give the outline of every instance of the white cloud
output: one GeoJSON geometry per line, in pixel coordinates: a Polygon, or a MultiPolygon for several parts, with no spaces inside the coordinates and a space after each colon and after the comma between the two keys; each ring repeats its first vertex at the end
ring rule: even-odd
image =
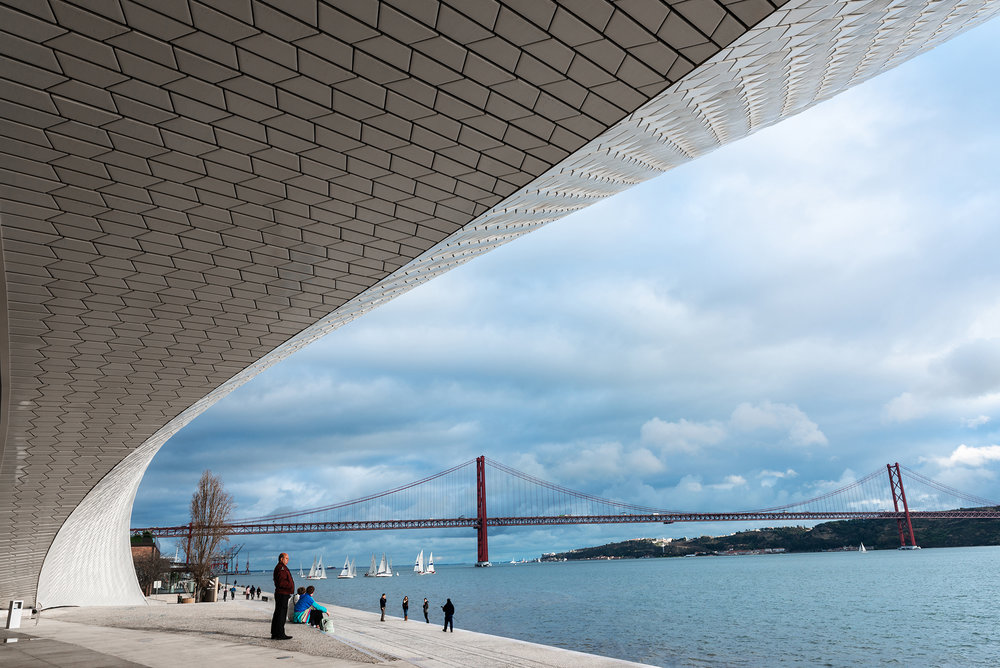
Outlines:
{"type": "Polygon", "coordinates": [[[536,453],[520,453],[514,457],[510,464],[515,469],[532,476],[548,481],[551,477],[547,469],[538,459],[536,453]]]}
{"type": "Polygon", "coordinates": [[[743,476],[737,475],[729,475],[725,477],[723,482],[710,485],[713,489],[722,490],[730,490],[736,487],[746,486],[747,482],[743,476]]]}
{"type": "Polygon", "coordinates": [[[952,349],[932,366],[931,374],[947,382],[947,389],[950,394],[961,396],[979,396],[1000,391],[1000,338],[970,340],[952,349]]]}
{"type": "Polygon", "coordinates": [[[814,498],[831,492],[855,482],[858,478],[857,474],[851,469],[847,468],[842,473],[841,477],[837,480],[816,480],[810,483],[805,484],[804,488],[810,496],[814,498]]]}
{"type": "Polygon", "coordinates": [[[571,484],[576,481],[609,480],[626,477],[640,477],[665,471],[665,466],[653,453],[646,449],[627,450],[620,442],[608,442],[599,444],[575,448],[571,456],[567,456],[558,468],[560,479],[567,481],[571,484]]]}
{"type": "Polygon", "coordinates": [[[886,420],[892,422],[905,422],[923,416],[928,408],[927,402],[915,396],[909,392],[905,392],[890,400],[883,408],[883,415],[886,420]]]}
{"type": "Polygon", "coordinates": [[[971,397],[965,396],[947,396],[935,390],[930,392],[905,392],[895,397],[883,406],[882,415],[886,422],[906,422],[918,419],[943,417],[949,420],[960,420],[965,427],[973,428],[985,424],[979,417],[967,421],[959,416],[975,413],[985,414],[1000,411],[1000,392],[971,397]]]}
{"type": "Polygon", "coordinates": [[[978,417],[972,418],[966,418],[962,420],[962,424],[966,427],[971,429],[975,429],[981,426],[990,422],[991,418],[985,415],[979,415],[978,417]]]}
{"type": "Polygon", "coordinates": [[[774,487],[779,479],[797,477],[797,472],[792,469],[788,469],[784,471],[762,470],[757,476],[760,481],[761,487],[769,488],[774,487]]]}
{"type": "Polygon", "coordinates": [[[781,433],[783,438],[798,446],[825,445],[829,441],[816,424],[796,406],[765,401],[757,404],[741,403],[732,412],[728,423],[713,420],[702,422],[686,420],[666,421],[656,417],[645,422],[640,429],[640,439],[642,443],[659,449],[662,454],[675,454],[696,455],[703,452],[711,445],[716,449],[726,449],[726,442],[734,432],[743,433],[764,430],[781,433]]]}
{"type": "MultiPolygon", "coordinates": [[[[911,387],[887,402],[883,408],[883,417],[890,422],[904,422],[930,416],[956,416],[977,412],[983,412],[1000,405],[1000,338],[977,338],[956,343],[948,342],[944,348],[932,353],[911,353],[911,387]]],[[[978,418],[961,420],[966,427],[975,428],[990,420],[982,413],[978,418]]]]}
{"type": "Polygon", "coordinates": [[[677,492],[678,491],[689,493],[698,493],[702,491],[701,477],[693,475],[687,475],[682,477],[676,487],[677,492]]]}
{"type": "Polygon", "coordinates": [[[780,471],[764,470],[758,474],[758,478],[778,478],[795,477],[799,474],[792,469],[788,469],[784,472],[780,471]]]}
{"type": "Polygon", "coordinates": [[[641,472],[645,474],[653,474],[660,473],[666,470],[666,467],[662,461],[646,448],[639,448],[627,453],[624,458],[624,463],[627,469],[631,471],[641,472]]]}
{"type": "Polygon", "coordinates": [[[683,419],[676,422],[667,422],[655,417],[642,425],[640,432],[641,442],[658,447],[664,452],[679,453],[696,453],[702,446],[716,444],[723,440],[727,434],[726,429],[721,424],[714,422],[703,423],[693,422],[683,419]]]}
{"type": "Polygon", "coordinates": [[[766,401],[756,405],[745,403],[739,405],[733,412],[730,421],[734,428],[746,432],[755,431],[763,429],[786,432],[789,439],[794,445],[826,445],[829,441],[816,424],[806,414],[794,405],[766,401]]]}
{"type": "Polygon", "coordinates": [[[945,468],[960,466],[976,468],[981,467],[991,461],[1000,461],[1000,445],[992,445],[980,447],[973,447],[961,444],[947,457],[932,458],[936,463],[945,468]]]}

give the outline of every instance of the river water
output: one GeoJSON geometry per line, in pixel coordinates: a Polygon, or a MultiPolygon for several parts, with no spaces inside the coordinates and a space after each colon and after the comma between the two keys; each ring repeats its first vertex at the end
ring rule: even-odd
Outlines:
{"type": "MultiPolygon", "coordinates": [[[[377,612],[379,595],[387,593],[389,615],[402,618],[402,596],[410,596],[410,623],[423,623],[422,598],[429,598],[431,623],[442,623],[441,606],[449,596],[456,606],[455,627],[660,666],[1000,666],[1000,547],[965,548],[719,557],[707,557],[496,565],[485,570],[468,565],[438,565],[435,576],[416,576],[409,567],[397,566],[398,578],[362,578],[371,555],[358,555],[359,577],[349,580],[335,579],[339,569],[328,570],[331,580],[309,581],[296,577],[296,586],[314,584],[318,601],[377,612]]],[[[265,590],[272,588],[269,572],[235,576],[242,584],[260,584],[265,590]]]]}

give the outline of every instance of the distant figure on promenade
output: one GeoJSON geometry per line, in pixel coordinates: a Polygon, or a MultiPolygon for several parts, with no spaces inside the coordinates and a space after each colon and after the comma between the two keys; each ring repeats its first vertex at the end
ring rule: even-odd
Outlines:
{"type": "Polygon", "coordinates": [[[250,586],[247,586],[244,591],[245,599],[248,600],[250,599],[250,586]]]}
{"type": "Polygon", "coordinates": [[[223,601],[225,602],[227,601],[228,591],[230,591],[226,588],[223,588],[223,601]]]}
{"type": "Polygon", "coordinates": [[[327,609],[320,604],[316,603],[312,595],[316,589],[310,585],[299,598],[294,607],[294,623],[307,623],[316,628],[322,628],[322,623],[323,615],[327,613],[327,609]]]}
{"type": "Polygon", "coordinates": [[[383,593],[379,601],[381,613],[381,620],[379,621],[385,622],[385,611],[387,599],[385,593],[383,593]]]}
{"type": "Polygon", "coordinates": [[[236,591],[235,583],[230,589],[230,595],[231,599],[235,601],[236,591]]]}
{"type": "Polygon", "coordinates": [[[445,615],[444,622],[444,626],[443,631],[447,631],[451,626],[451,632],[453,632],[453,617],[455,608],[449,597],[442,609],[445,615]]]}
{"type": "Polygon", "coordinates": [[[403,614],[404,616],[404,621],[408,621],[408,606],[409,608],[408,596],[404,596],[402,603],[403,614]]]}
{"type": "Polygon", "coordinates": [[[261,598],[262,591],[259,585],[256,588],[256,597],[259,601],[261,598]]]}
{"type": "Polygon", "coordinates": [[[289,559],[287,553],[279,553],[278,562],[274,569],[273,573],[275,608],[271,624],[271,639],[283,640],[292,638],[284,632],[284,626],[287,618],[289,598],[295,589],[293,578],[287,566],[289,559]]]}
{"type": "Polygon", "coordinates": [[[425,619],[425,623],[429,623],[428,609],[429,607],[428,599],[424,597],[423,604],[423,612],[425,619]]]}

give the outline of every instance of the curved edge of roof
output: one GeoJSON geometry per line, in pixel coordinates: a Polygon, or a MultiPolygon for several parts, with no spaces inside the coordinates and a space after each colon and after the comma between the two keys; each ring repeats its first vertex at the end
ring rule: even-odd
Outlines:
{"type": "Polygon", "coordinates": [[[820,0],[793,0],[675,85],[506,200],[237,375],[172,420],[126,458],[98,483],[64,523],[46,555],[39,579],[37,599],[46,606],[73,604],[110,605],[142,603],[128,548],[129,515],[141,478],[156,452],[178,430],[223,397],[279,361],[374,308],[439,275],[513,239],[808,108],[905,61],[1000,13],[1000,4],[992,0],[954,0],[948,2],[892,0],[874,7],[845,0],[831,3],[820,0]]]}

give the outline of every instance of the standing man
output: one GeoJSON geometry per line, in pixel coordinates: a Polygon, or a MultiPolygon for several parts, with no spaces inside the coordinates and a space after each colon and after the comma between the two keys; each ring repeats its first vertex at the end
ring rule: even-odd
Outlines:
{"type": "Polygon", "coordinates": [[[445,614],[443,631],[448,631],[449,625],[451,628],[451,632],[453,632],[453,617],[455,609],[453,604],[449,598],[448,598],[445,605],[441,607],[445,614]]]}
{"type": "Polygon", "coordinates": [[[294,590],[294,582],[291,574],[287,566],[289,559],[287,553],[281,553],[273,573],[275,604],[275,609],[271,624],[271,639],[283,640],[292,638],[285,633],[284,627],[288,610],[288,600],[294,590]]]}
{"type": "Polygon", "coordinates": [[[387,599],[385,592],[381,596],[380,600],[381,620],[379,621],[385,622],[385,611],[387,599]]]}
{"type": "Polygon", "coordinates": [[[429,603],[427,598],[425,597],[423,601],[423,612],[425,619],[425,623],[429,623],[429,618],[428,613],[429,603]]]}

